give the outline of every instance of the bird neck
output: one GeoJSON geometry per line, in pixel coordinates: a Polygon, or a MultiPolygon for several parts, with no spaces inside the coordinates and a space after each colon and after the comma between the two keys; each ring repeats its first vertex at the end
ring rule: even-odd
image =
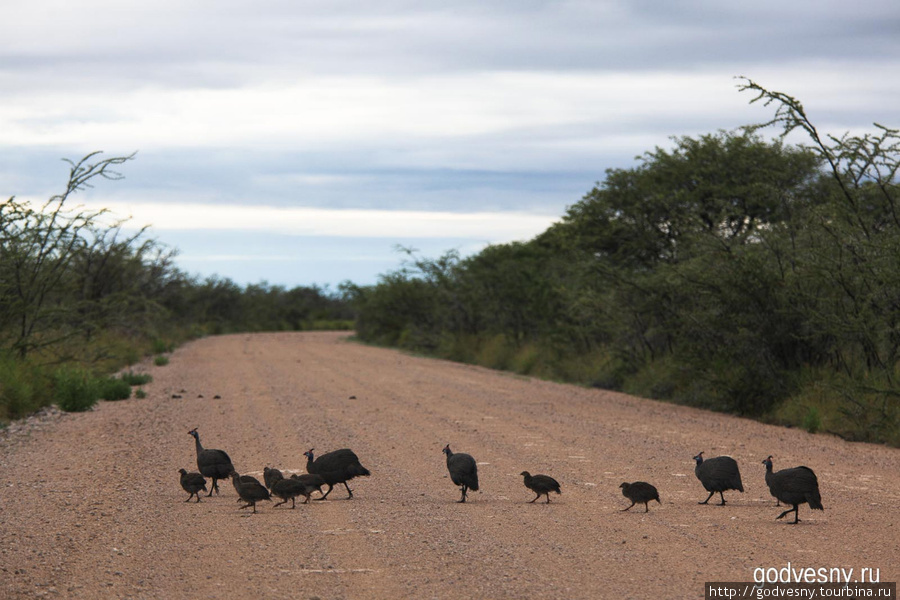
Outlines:
{"type": "Polygon", "coordinates": [[[202,452],[204,450],[199,439],[199,435],[195,434],[193,434],[193,436],[195,440],[195,447],[198,454],[202,452]]]}

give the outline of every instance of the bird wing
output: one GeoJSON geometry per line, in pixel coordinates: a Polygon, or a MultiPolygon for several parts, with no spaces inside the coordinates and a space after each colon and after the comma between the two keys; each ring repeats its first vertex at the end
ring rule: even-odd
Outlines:
{"type": "Polygon", "coordinates": [[[818,494],[818,483],[816,475],[810,468],[803,466],[781,470],[773,475],[773,481],[777,482],[778,488],[785,492],[802,494],[814,491],[818,494]]]}

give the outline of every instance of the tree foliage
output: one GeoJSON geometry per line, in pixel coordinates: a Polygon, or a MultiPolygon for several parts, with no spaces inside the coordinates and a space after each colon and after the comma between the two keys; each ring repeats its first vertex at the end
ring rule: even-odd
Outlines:
{"type": "Polygon", "coordinates": [[[359,333],[364,339],[410,346],[474,360],[479,351],[459,352],[460,344],[487,345],[502,339],[512,353],[540,347],[540,374],[558,377],[574,375],[579,381],[749,415],[775,415],[786,402],[837,402],[842,423],[831,422],[830,429],[855,438],[900,440],[895,380],[900,352],[900,219],[897,175],[900,162],[899,132],[876,124],[874,134],[831,136],[819,134],[798,100],[742,78],[738,88],[776,110],[771,122],[694,137],[673,138],[671,147],[646,152],[634,168],[612,170],[553,226],[530,242],[489,246],[472,257],[442,261],[440,270],[403,270],[384,276],[378,285],[358,291],[359,333]],[[811,143],[788,145],[785,136],[799,129],[811,143]],[[774,139],[761,137],[768,126],[781,127],[774,139]],[[593,356],[587,367],[573,370],[571,366],[593,356]],[[378,322],[377,336],[365,325],[378,322]]]}

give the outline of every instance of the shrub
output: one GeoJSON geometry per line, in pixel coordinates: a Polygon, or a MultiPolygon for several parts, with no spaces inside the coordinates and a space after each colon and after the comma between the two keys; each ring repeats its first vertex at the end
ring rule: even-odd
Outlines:
{"type": "Polygon", "coordinates": [[[163,355],[159,355],[154,358],[154,364],[157,366],[165,366],[169,364],[169,360],[167,356],[163,355]]]}
{"type": "Polygon", "coordinates": [[[135,373],[131,371],[124,373],[120,376],[121,380],[126,382],[130,386],[137,386],[146,384],[152,381],[152,376],[145,373],[135,373]]]}
{"type": "Polygon", "coordinates": [[[123,400],[131,397],[131,387],[128,382],[122,379],[114,378],[109,378],[98,379],[99,394],[100,398],[109,401],[123,400]]]}
{"type": "Polygon", "coordinates": [[[42,383],[46,381],[39,369],[27,363],[21,362],[11,358],[0,359],[0,420],[21,418],[39,409],[43,404],[42,399],[47,396],[42,383]]]}
{"type": "Polygon", "coordinates": [[[147,396],[146,391],[141,388],[138,388],[134,393],[134,397],[138,399],[145,399],[147,396]]]}
{"type": "Polygon", "coordinates": [[[817,433],[821,428],[821,417],[819,411],[816,407],[810,407],[807,411],[803,418],[802,426],[808,433],[817,433]]]}
{"type": "Polygon", "coordinates": [[[88,410],[94,406],[99,398],[100,394],[98,382],[87,370],[67,366],[59,368],[53,375],[54,391],[54,400],[61,410],[69,412],[79,412],[88,410]]]}

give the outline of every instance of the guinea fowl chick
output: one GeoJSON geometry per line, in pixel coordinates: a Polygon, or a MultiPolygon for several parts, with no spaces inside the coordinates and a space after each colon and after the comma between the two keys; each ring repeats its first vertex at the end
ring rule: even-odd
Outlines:
{"type": "Polygon", "coordinates": [[[766,481],[772,495],[785,504],[792,505],[792,508],[781,513],[776,519],[780,519],[792,512],[796,515],[792,525],[800,522],[798,510],[800,504],[808,503],[809,507],[816,510],[824,510],[821,500],[816,474],[810,468],[803,466],[785,469],[772,473],[772,457],[770,456],[763,462],[766,466],[766,481]]]}
{"type": "Polygon", "coordinates": [[[289,499],[292,504],[291,509],[295,508],[295,501],[296,497],[304,493],[306,487],[304,483],[296,479],[290,478],[283,478],[274,482],[271,488],[272,495],[281,498],[281,502],[274,504],[273,508],[285,504],[289,499]]]}
{"type": "Polygon", "coordinates": [[[649,511],[648,502],[654,500],[661,505],[658,492],[654,485],[642,481],[631,483],[624,482],[618,487],[622,488],[622,494],[631,501],[631,505],[621,511],[627,511],[637,503],[645,503],[645,513],[649,511]]]}
{"type": "Polygon", "coordinates": [[[520,473],[524,478],[524,485],[531,490],[536,493],[536,497],[529,502],[534,503],[541,495],[545,495],[547,500],[546,503],[550,503],[549,493],[554,492],[561,495],[560,484],[550,476],[539,474],[532,476],[527,470],[520,473]]]}
{"type": "Polygon", "coordinates": [[[184,502],[189,502],[193,496],[196,496],[196,502],[200,502],[201,499],[198,491],[206,491],[206,480],[199,472],[188,472],[183,468],[179,469],[180,474],[180,484],[183,489],[191,495],[184,502]]]}
{"type": "Polygon", "coordinates": [[[211,496],[213,492],[219,493],[218,480],[229,477],[234,468],[230,458],[227,453],[221,450],[213,449],[204,449],[200,441],[197,427],[188,432],[195,440],[195,447],[197,458],[198,471],[204,476],[211,478],[212,484],[207,496],[211,496]]]}
{"type": "Polygon", "coordinates": [[[721,456],[706,460],[703,459],[703,451],[694,457],[696,463],[695,474],[706,490],[710,492],[706,500],[698,504],[707,504],[715,492],[720,493],[721,505],[726,505],[723,492],[730,490],[744,491],[738,466],[735,460],[728,456],[721,456]]]}
{"type": "Polygon", "coordinates": [[[353,497],[352,491],[346,482],[358,476],[371,476],[370,471],[362,466],[356,454],[351,449],[339,449],[322,455],[315,459],[313,452],[313,448],[303,454],[307,457],[307,473],[320,475],[329,487],[323,496],[316,500],[325,500],[335,485],[343,483],[348,493],[348,499],[353,497]]]}
{"type": "Polygon", "coordinates": [[[241,500],[247,503],[241,509],[249,507],[253,507],[253,513],[256,514],[256,503],[265,500],[272,500],[269,491],[257,480],[251,477],[245,479],[236,472],[232,472],[232,482],[241,500]]]}
{"type": "Polygon", "coordinates": [[[468,490],[478,491],[479,486],[476,460],[470,455],[465,453],[453,453],[450,448],[448,443],[443,450],[446,455],[446,464],[452,481],[455,485],[460,486],[461,492],[461,499],[457,502],[462,503],[466,502],[468,490]]]}
{"type": "Polygon", "coordinates": [[[271,491],[274,484],[278,481],[284,479],[283,473],[279,470],[275,468],[264,467],[263,477],[266,487],[271,491]]]}
{"type": "Polygon", "coordinates": [[[326,485],[325,480],[320,475],[312,474],[294,474],[289,478],[299,481],[303,484],[304,488],[301,494],[305,496],[304,504],[308,503],[313,492],[318,491],[320,495],[324,495],[320,486],[326,485]]]}

